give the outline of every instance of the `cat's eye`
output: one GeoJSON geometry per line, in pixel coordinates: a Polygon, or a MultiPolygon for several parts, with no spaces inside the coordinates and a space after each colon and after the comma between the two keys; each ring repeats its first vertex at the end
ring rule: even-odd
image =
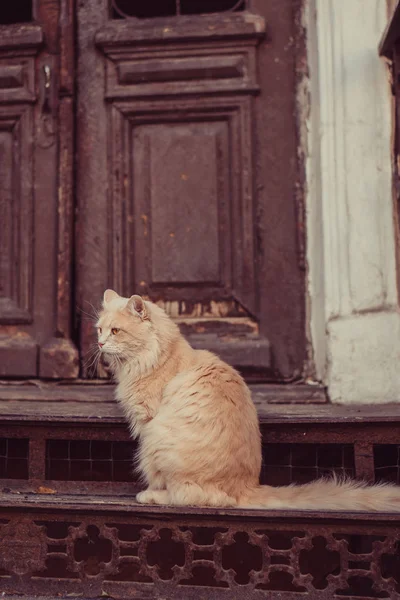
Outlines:
{"type": "Polygon", "coordinates": [[[102,329],[100,326],[98,329],[98,333],[101,334],[102,334],[102,329]]]}
{"type": "Polygon", "coordinates": [[[111,331],[112,334],[115,335],[119,333],[117,332],[121,331],[117,328],[112,328],[111,331]]]}

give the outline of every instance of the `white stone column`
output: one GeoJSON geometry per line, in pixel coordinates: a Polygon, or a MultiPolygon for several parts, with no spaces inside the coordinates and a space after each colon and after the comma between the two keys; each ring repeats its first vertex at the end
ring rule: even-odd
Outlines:
{"type": "Polygon", "coordinates": [[[311,97],[311,114],[309,124],[309,155],[307,170],[309,187],[308,208],[308,244],[310,327],[317,376],[326,382],[331,401],[341,403],[371,403],[400,402],[400,318],[396,277],[395,242],[391,165],[391,150],[392,106],[386,68],[377,53],[378,43],[387,23],[387,6],[385,0],[311,0],[309,8],[309,42],[311,97]]]}

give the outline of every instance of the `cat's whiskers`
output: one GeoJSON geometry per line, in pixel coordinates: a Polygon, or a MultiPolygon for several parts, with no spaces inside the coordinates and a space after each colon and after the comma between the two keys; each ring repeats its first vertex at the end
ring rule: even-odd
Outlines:
{"type": "Polygon", "coordinates": [[[89,357],[89,359],[92,357],[95,352],[99,351],[98,343],[92,343],[89,347],[85,354],[85,357],[89,357]]]}
{"type": "Polygon", "coordinates": [[[86,319],[83,320],[88,321],[95,323],[96,323],[97,319],[97,317],[96,316],[85,311],[82,308],[78,307],[77,309],[79,313],[85,315],[86,319]]]}
{"type": "Polygon", "coordinates": [[[94,351],[92,351],[86,358],[82,365],[84,369],[88,368],[89,362],[91,365],[93,361],[96,356],[96,352],[94,351]]]}
{"type": "Polygon", "coordinates": [[[99,360],[99,355],[95,355],[92,360],[90,364],[85,367],[87,372],[90,377],[95,374],[96,374],[99,360]]]}
{"type": "Polygon", "coordinates": [[[90,376],[95,374],[97,371],[98,364],[100,360],[101,355],[101,351],[98,347],[94,347],[89,350],[90,354],[90,355],[86,361],[83,366],[83,368],[87,370],[87,371],[90,376]]]}
{"type": "Polygon", "coordinates": [[[88,304],[90,304],[89,305],[93,311],[95,317],[98,319],[100,315],[100,311],[99,310],[95,308],[93,304],[87,300],[84,301],[88,304]]]}

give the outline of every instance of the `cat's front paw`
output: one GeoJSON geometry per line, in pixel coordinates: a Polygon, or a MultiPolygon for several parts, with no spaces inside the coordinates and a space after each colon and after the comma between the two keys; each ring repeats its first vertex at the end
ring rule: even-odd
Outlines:
{"type": "Polygon", "coordinates": [[[146,491],[139,492],[136,496],[136,502],[143,504],[168,504],[168,495],[166,490],[144,490],[146,491]]]}
{"type": "Polygon", "coordinates": [[[153,503],[151,495],[151,491],[141,491],[143,492],[139,492],[136,496],[136,500],[138,503],[145,504],[149,504],[153,503]]]}

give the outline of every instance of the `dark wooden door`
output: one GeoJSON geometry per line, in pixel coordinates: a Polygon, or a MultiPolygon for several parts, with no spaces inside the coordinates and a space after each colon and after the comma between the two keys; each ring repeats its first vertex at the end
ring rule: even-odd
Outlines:
{"type": "Polygon", "coordinates": [[[76,377],[79,372],[78,352],[71,338],[71,292],[73,285],[71,266],[72,217],[73,85],[72,36],[73,2],[69,0],[14,0],[0,3],[0,376],[57,378],[76,377]]]}
{"type": "Polygon", "coordinates": [[[58,378],[89,376],[83,365],[95,337],[92,323],[80,317],[99,304],[104,289],[111,286],[123,294],[140,293],[162,304],[195,346],[210,348],[249,375],[265,379],[288,380],[301,376],[305,354],[302,216],[302,171],[297,152],[296,81],[304,56],[300,15],[302,0],[180,0],[137,2],[131,0],[17,0],[0,6],[0,376],[58,378]]]}
{"type": "MultiPolygon", "coordinates": [[[[137,292],[163,305],[195,346],[210,348],[247,373],[263,378],[290,379],[301,375],[305,353],[304,318],[304,274],[301,252],[301,231],[298,207],[301,203],[301,177],[296,150],[296,61],[299,57],[298,17],[301,3],[290,0],[255,0],[251,3],[228,0],[145,2],[121,0],[88,0],[78,3],[78,129],[78,244],[77,251],[78,301],[83,311],[98,305],[105,287],[112,287],[125,296],[137,292]]],[[[95,339],[91,321],[81,320],[80,341],[83,357],[95,339]]]]}

